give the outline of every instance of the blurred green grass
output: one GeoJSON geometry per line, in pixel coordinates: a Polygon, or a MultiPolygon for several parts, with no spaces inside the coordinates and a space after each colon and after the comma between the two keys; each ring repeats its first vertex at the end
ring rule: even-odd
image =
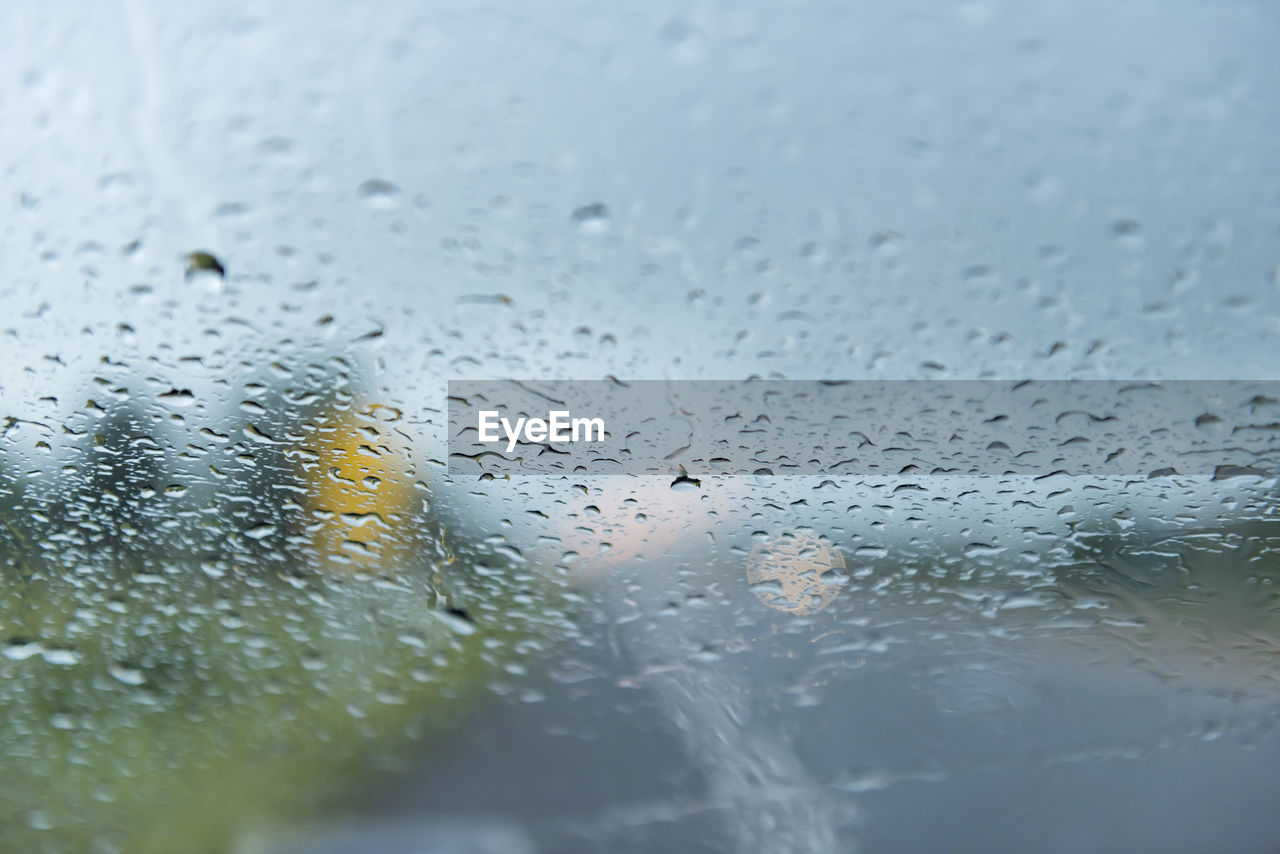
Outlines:
{"type": "MultiPolygon", "coordinates": [[[[539,645],[530,638],[553,630],[529,576],[489,574],[488,589],[469,588],[477,602],[465,618],[442,613],[441,573],[423,565],[390,577],[320,573],[289,565],[266,571],[247,562],[211,565],[184,554],[164,556],[120,549],[89,563],[70,562],[12,508],[0,508],[0,714],[5,722],[0,733],[0,852],[225,852],[244,834],[335,812],[367,782],[454,725],[503,678],[502,666],[539,645]]],[[[445,569],[458,579],[467,573],[464,559],[445,569]]]]}

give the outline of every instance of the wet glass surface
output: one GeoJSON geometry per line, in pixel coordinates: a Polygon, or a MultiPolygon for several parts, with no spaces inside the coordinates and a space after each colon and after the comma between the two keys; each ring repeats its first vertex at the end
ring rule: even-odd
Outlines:
{"type": "MultiPolygon", "coordinates": [[[[1274,477],[1247,475],[719,476],[672,471],[650,476],[451,474],[445,441],[450,380],[1274,380],[1280,315],[1280,18],[1269,3],[968,2],[712,4],[279,4],[124,2],[95,5],[4,4],[0,64],[0,230],[0,852],[413,852],[1274,851],[1279,841],[1280,522],[1274,477]]],[[[1193,436],[1274,452],[1280,402],[1257,395],[1195,419],[1193,436]]],[[[1086,442],[1107,429],[1100,411],[1077,428],[1086,442]]]]}

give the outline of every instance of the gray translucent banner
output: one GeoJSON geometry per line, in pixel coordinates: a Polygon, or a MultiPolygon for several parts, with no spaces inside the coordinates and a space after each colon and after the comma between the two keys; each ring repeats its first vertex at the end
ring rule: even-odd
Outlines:
{"type": "Polygon", "coordinates": [[[1280,425],[1280,382],[1213,380],[1147,382],[1084,380],[1048,381],[941,380],[834,381],[450,381],[448,465],[453,474],[544,475],[684,475],[829,475],[882,476],[945,474],[993,475],[1270,476],[1276,471],[1280,425]]]}

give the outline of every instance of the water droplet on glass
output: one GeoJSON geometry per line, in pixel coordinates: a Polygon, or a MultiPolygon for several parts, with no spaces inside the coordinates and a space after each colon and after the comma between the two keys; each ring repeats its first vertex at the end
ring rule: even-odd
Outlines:
{"type": "Polygon", "coordinates": [[[580,207],[573,211],[571,218],[582,234],[599,235],[608,231],[610,227],[610,211],[606,204],[597,202],[580,207]]]}

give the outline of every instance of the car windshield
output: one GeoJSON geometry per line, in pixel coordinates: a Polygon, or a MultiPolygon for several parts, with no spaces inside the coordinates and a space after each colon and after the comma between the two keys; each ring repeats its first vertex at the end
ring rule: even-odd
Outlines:
{"type": "Polygon", "coordinates": [[[1115,3],[1087,0],[728,3],[160,2],[41,4],[0,5],[0,232],[0,854],[408,854],[632,852],[1271,852],[1280,847],[1280,499],[1274,475],[1280,450],[1280,7],[1261,1],[1115,3]]]}

